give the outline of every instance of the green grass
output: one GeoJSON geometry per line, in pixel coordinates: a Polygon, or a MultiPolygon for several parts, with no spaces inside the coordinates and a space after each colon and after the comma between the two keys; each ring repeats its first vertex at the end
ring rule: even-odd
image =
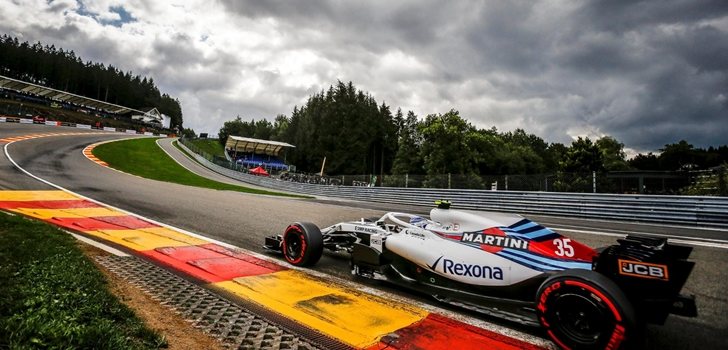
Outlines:
{"type": "Polygon", "coordinates": [[[302,198],[311,198],[306,196],[291,195],[275,192],[255,189],[223,183],[211,180],[193,173],[181,166],[168,156],[156,143],[157,138],[141,138],[112,142],[100,145],[93,149],[93,155],[106,162],[113,168],[132,174],[151,179],[191,186],[220,190],[226,190],[257,194],[261,194],[302,198]]]}
{"type": "Polygon", "coordinates": [[[216,139],[193,139],[188,141],[201,150],[201,151],[213,156],[225,157],[223,145],[216,139]]]}
{"type": "Polygon", "coordinates": [[[160,335],[145,327],[133,312],[108,291],[105,277],[82,252],[72,237],[46,224],[0,213],[0,349],[45,349],[49,348],[68,349],[155,349],[166,346],[166,342],[160,335]]]}

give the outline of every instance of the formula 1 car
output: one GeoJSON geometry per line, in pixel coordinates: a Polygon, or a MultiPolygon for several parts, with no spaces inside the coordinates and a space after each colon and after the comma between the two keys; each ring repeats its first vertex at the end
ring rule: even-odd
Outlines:
{"type": "Polygon", "coordinates": [[[691,317],[698,316],[694,296],[681,296],[680,292],[695,263],[686,260],[692,251],[691,247],[668,244],[667,239],[629,235],[614,245],[595,250],[520,216],[498,213],[452,210],[448,201],[438,201],[438,207],[431,210],[430,219],[411,214],[388,212],[380,218],[338,223],[321,230],[312,223],[298,222],[288,226],[283,234],[265,238],[265,248],[282,253],[287,262],[297,266],[312,266],[319,260],[324,248],[333,251],[350,253],[352,274],[370,279],[383,280],[428,294],[440,301],[526,324],[542,326],[553,341],[563,349],[617,349],[640,338],[641,328],[646,323],[662,324],[670,313],[691,317]]]}

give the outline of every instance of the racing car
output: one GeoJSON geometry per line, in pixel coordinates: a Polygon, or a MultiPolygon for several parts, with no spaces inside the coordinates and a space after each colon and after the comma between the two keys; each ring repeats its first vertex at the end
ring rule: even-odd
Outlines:
{"type": "Polygon", "coordinates": [[[450,201],[438,201],[430,213],[429,219],[413,214],[389,212],[378,218],[343,222],[321,229],[312,223],[298,222],[289,225],[283,234],[265,238],[265,248],[282,253],[286,261],[295,266],[312,266],[318,262],[324,250],[350,253],[350,264],[354,275],[370,279],[386,281],[430,295],[439,301],[529,325],[541,326],[557,345],[565,349],[618,349],[639,341],[644,323],[663,324],[670,313],[690,317],[697,316],[695,297],[679,294],[694,265],[689,259],[691,247],[670,244],[663,238],[629,235],[610,246],[594,249],[519,215],[450,209],[450,201]]]}

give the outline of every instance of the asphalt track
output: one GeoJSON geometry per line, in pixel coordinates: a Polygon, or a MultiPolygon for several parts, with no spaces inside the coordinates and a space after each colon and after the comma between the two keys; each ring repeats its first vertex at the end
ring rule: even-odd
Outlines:
{"type": "MultiPolygon", "coordinates": [[[[263,236],[280,232],[291,222],[301,220],[310,221],[322,226],[344,220],[381,215],[384,211],[403,208],[344,201],[292,199],[195,188],[138,178],[103,167],[86,159],[81,152],[84,147],[95,142],[129,137],[129,135],[107,134],[82,135],[47,137],[16,142],[7,147],[8,154],[22,167],[35,175],[83,195],[150,218],[250,250],[259,252],[263,236]]],[[[638,232],[681,237],[697,244],[691,258],[698,264],[683,291],[697,295],[700,317],[693,319],[672,316],[663,327],[649,326],[647,334],[646,349],[728,349],[728,298],[725,292],[728,287],[728,275],[725,270],[728,265],[728,231],[717,230],[610,222],[536,216],[532,218],[594,247],[613,243],[616,235],[626,232],[638,232]]],[[[20,172],[2,153],[0,157],[0,189],[43,190],[52,188],[20,172]]],[[[0,138],[48,132],[80,132],[74,129],[14,124],[0,124],[0,138]]],[[[327,254],[316,267],[316,271],[351,280],[345,256],[327,254]]],[[[500,330],[504,326],[517,332],[540,336],[540,330],[521,326],[488,317],[476,316],[482,324],[491,324],[500,330]]],[[[412,295],[381,284],[368,284],[366,287],[400,295],[412,295]]],[[[439,306],[427,298],[414,296],[418,302],[439,306]]],[[[194,168],[197,163],[190,163],[187,167],[194,168]]],[[[467,319],[474,315],[464,312],[467,319]]],[[[412,211],[423,212],[418,207],[412,211]]],[[[175,148],[168,151],[174,155],[175,148]]]]}

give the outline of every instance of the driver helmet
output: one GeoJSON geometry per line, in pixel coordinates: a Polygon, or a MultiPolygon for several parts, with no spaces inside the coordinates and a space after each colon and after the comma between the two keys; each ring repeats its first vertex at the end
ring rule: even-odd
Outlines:
{"type": "Polygon", "coordinates": [[[409,221],[409,223],[415,226],[422,228],[424,228],[427,223],[427,221],[425,218],[418,216],[412,216],[409,221]]]}

